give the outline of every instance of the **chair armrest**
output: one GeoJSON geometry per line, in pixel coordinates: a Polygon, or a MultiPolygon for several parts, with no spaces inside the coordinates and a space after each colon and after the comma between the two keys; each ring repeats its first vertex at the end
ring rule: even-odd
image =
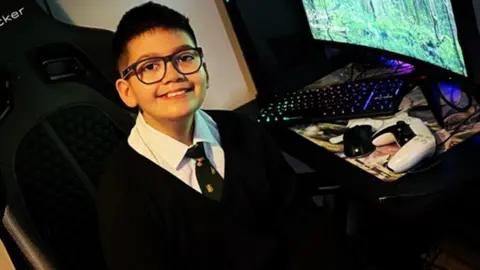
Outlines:
{"type": "Polygon", "coordinates": [[[56,269],[47,258],[42,249],[33,242],[24,230],[20,225],[8,206],[7,207],[3,219],[3,224],[7,232],[14,242],[14,243],[23,257],[26,259],[28,266],[36,270],[41,270],[56,269]]]}

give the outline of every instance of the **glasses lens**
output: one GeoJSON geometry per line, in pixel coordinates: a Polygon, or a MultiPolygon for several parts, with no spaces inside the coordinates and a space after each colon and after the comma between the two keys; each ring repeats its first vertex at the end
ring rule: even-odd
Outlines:
{"type": "Polygon", "coordinates": [[[202,63],[202,61],[200,53],[196,50],[191,49],[193,50],[190,50],[182,51],[175,55],[173,59],[173,63],[174,63],[178,71],[184,74],[190,74],[198,71],[202,63]]]}
{"type": "Polygon", "coordinates": [[[151,59],[146,60],[143,62],[139,63],[136,69],[136,72],[139,77],[139,79],[146,83],[152,83],[161,80],[164,75],[165,71],[165,62],[160,58],[153,58],[151,59]]]}

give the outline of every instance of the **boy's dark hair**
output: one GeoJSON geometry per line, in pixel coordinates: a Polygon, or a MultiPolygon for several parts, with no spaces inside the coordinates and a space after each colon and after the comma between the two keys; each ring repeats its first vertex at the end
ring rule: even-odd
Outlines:
{"type": "Polygon", "coordinates": [[[158,27],[166,29],[177,30],[183,31],[189,35],[195,44],[198,44],[193,30],[187,17],[176,11],[166,6],[156,3],[148,2],[131,9],[123,15],[118,25],[112,41],[113,53],[118,66],[126,52],[128,42],[137,36],[143,33],[158,27]]]}

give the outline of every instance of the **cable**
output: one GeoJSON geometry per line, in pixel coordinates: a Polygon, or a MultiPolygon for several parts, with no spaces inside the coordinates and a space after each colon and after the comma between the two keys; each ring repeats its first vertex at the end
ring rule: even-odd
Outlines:
{"type": "Polygon", "coordinates": [[[430,158],[418,164],[407,172],[408,173],[410,174],[419,173],[429,170],[439,164],[440,164],[441,160],[442,159],[438,159],[438,156],[435,156],[435,155],[430,158]]]}
{"type": "MultiPolygon", "coordinates": [[[[464,92],[467,96],[468,100],[468,102],[466,106],[462,108],[454,104],[445,97],[443,93],[439,87],[437,87],[437,90],[441,99],[450,107],[457,111],[462,112],[466,112],[471,107],[473,102],[472,97],[471,95],[464,92]]],[[[452,96],[452,93],[451,94],[452,96]]]]}
{"type": "Polygon", "coordinates": [[[362,75],[363,77],[366,72],[367,74],[368,69],[366,65],[367,64],[360,64],[358,68],[359,69],[359,73],[356,75],[354,79],[352,77],[352,81],[356,81],[362,79],[362,75]]]}
{"type": "MultiPolygon", "coordinates": [[[[411,69],[411,65],[407,63],[400,63],[399,61],[395,61],[396,66],[388,69],[388,71],[384,71],[386,70],[381,68],[374,69],[375,71],[371,74],[367,77],[375,79],[379,76],[389,76],[396,75],[400,72],[411,69]]],[[[364,79],[370,70],[368,64],[361,64],[363,63],[357,64],[353,63],[350,70],[350,78],[345,81],[348,83],[364,79]],[[358,74],[355,74],[355,70],[359,70],[358,74]]]]}
{"type": "Polygon", "coordinates": [[[54,17],[52,12],[48,3],[48,0],[44,0],[43,3],[44,1],[44,5],[47,11],[48,15],[52,17],[52,18],[54,17]]]}
{"type": "Polygon", "coordinates": [[[354,65],[356,64],[352,63],[351,62],[350,71],[350,75],[348,79],[347,80],[346,79],[344,83],[349,83],[353,81],[354,71],[354,65]]]}
{"type": "Polygon", "coordinates": [[[360,73],[355,76],[355,72],[358,67],[359,70],[363,68],[364,64],[352,63],[350,69],[350,78],[345,81],[345,83],[349,83],[353,82],[357,80],[362,71],[360,71],[360,73]]]}
{"type": "Polygon", "coordinates": [[[356,67],[354,63],[352,63],[351,68],[351,72],[349,82],[355,81],[354,80],[354,76],[356,67]]]}
{"type": "Polygon", "coordinates": [[[449,140],[458,132],[459,128],[465,124],[468,121],[473,118],[473,116],[477,115],[478,113],[478,111],[476,107],[475,107],[474,111],[466,118],[461,121],[452,131],[448,137],[441,142],[436,145],[436,147],[438,147],[444,144],[449,140]]]}

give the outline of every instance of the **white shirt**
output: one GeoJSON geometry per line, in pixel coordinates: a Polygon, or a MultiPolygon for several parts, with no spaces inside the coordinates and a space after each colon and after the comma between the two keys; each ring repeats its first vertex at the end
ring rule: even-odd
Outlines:
{"type": "MultiPolygon", "coordinates": [[[[157,130],[146,123],[140,112],[137,117],[135,126],[132,129],[128,141],[129,145],[140,154],[166,170],[191,187],[201,193],[202,193],[197,180],[195,172],[195,160],[190,158],[185,158],[185,154],[190,146],[184,144],[157,130]]],[[[194,131],[193,144],[200,142],[204,142],[206,156],[212,165],[223,178],[225,169],[225,161],[224,152],[221,146],[220,137],[216,122],[207,114],[203,110],[198,110],[194,116],[194,131]]]]}

